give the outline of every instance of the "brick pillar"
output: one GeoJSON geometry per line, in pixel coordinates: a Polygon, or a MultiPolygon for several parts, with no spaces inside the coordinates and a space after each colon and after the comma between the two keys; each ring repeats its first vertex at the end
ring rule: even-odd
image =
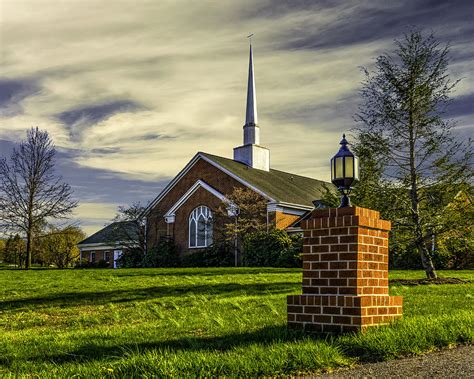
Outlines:
{"type": "Polygon", "coordinates": [[[327,332],[362,331],[368,327],[384,324],[402,316],[402,296],[388,296],[388,235],[391,225],[389,221],[381,220],[378,211],[356,207],[334,208],[313,211],[310,219],[303,221],[301,225],[304,231],[303,264],[303,294],[288,296],[288,326],[314,331],[327,332]]]}

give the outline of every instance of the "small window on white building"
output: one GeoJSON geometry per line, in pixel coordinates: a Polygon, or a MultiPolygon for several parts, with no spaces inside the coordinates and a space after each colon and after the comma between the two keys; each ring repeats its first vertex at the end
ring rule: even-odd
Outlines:
{"type": "Polygon", "coordinates": [[[212,243],[212,212],[208,207],[204,206],[199,206],[192,211],[189,218],[189,247],[192,248],[209,247],[212,243]]]}

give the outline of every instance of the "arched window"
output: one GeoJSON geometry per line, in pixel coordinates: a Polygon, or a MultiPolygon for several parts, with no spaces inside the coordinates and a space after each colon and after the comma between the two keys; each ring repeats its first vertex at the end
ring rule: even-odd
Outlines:
{"type": "Polygon", "coordinates": [[[209,247],[212,243],[212,212],[208,207],[204,206],[199,206],[192,211],[189,218],[189,247],[193,248],[202,247],[209,247]]]}

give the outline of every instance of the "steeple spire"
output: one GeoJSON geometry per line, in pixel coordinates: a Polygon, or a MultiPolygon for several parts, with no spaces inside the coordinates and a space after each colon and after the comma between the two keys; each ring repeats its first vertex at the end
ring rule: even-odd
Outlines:
{"type": "MultiPolygon", "coordinates": [[[[248,78],[247,99],[245,124],[243,128],[243,145],[238,147],[234,148],[234,160],[243,163],[252,168],[267,171],[270,169],[270,153],[268,149],[260,145],[260,129],[257,123],[257,110],[255,84],[253,58],[252,44],[250,39],[249,71],[248,78]]],[[[253,34],[247,37],[251,38],[253,34]]]]}
{"type": "MultiPolygon", "coordinates": [[[[247,101],[246,114],[245,126],[252,126],[257,125],[258,121],[257,116],[257,108],[256,95],[254,73],[253,56],[251,39],[250,42],[249,68],[248,77],[247,101]]],[[[248,37],[251,38],[252,34],[248,37]]]]}

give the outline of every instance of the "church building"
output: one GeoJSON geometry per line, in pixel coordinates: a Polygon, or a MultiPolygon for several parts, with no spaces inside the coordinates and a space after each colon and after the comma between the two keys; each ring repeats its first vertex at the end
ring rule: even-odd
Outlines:
{"type": "Polygon", "coordinates": [[[243,128],[243,144],[233,149],[233,159],[218,156],[203,152],[198,152],[150,204],[145,211],[147,249],[153,248],[162,237],[173,238],[182,255],[210,246],[213,242],[213,225],[212,221],[215,210],[224,205],[230,205],[226,197],[233,192],[235,188],[247,188],[259,195],[267,204],[266,226],[293,231],[297,230],[294,226],[313,209],[328,188],[332,188],[332,184],[271,168],[270,150],[261,145],[257,113],[257,105],[253,61],[252,44],[250,46],[246,116],[243,128]]]}

